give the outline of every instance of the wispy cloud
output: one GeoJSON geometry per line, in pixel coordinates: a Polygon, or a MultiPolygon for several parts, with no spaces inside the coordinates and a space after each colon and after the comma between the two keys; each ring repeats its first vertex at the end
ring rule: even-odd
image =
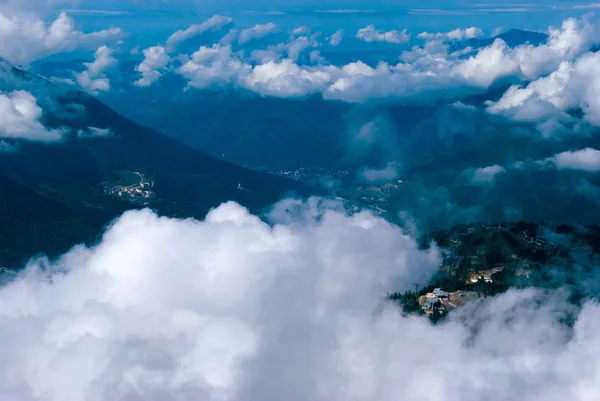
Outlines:
{"type": "Polygon", "coordinates": [[[489,8],[467,9],[413,9],[407,10],[408,14],[440,15],[474,15],[478,14],[499,13],[523,13],[532,11],[535,8],[521,7],[512,7],[508,8],[489,8]]]}
{"type": "Polygon", "coordinates": [[[76,15],[100,16],[109,16],[126,15],[130,15],[134,13],[130,11],[118,10],[107,10],[85,9],[64,9],[61,11],[69,14],[76,15]]]}
{"type": "Polygon", "coordinates": [[[599,9],[600,7],[600,3],[590,3],[588,4],[578,4],[573,7],[575,9],[599,9]]]}
{"type": "Polygon", "coordinates": [[[343,14],[373,14],[378,12],[378,10],[370,10],[350,9],[333,9],[329,10],[315,10],[316,13],[324,13],[343,14]]]}

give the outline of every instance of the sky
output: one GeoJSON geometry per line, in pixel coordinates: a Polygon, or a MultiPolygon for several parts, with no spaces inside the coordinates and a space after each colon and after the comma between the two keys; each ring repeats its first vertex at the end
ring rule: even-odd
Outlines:
{"type": "MultiPolygon", "coordinates": [[[[52,261],[43,255],[31,259],[21,271],[0,287],[0,361],[9,368],[0,370],[0,401],[339,401],[538,401],[598,401],[600,394],[600,305],[595,299],[599,281],[597,270],[575,265],[573,278],[586,297],[574,307],[567,285],[556,290],[514,289],[496,297],[477,300],[436,326],[423,317],[405,315],[384,296],[425,285],[439,268],[443,253],[434,242],[423,247],[412,232],[368,211],[350,215],[336,200],[286,198],[258,217],[239,204],[227,201],[199,220],[167,218],[149,210],[132,210],[114,218],[93,245],[75,245],[52,261]]],[[[341,104],[368,117],[350,122],[349,139],[357,153],[378,146],[388,151],[400,141],[447,146],[455,127],[480,150],[493,148],[492,159],[450,171],[467,194],[492,197],[505,188],[527,188],[527,195],[543,188],[528,185],[534,173],[546,173],[562,193],[586,198],[592,214],[600,201],[600,151],[593,146],[600,124],[600,24],[590,14],[598,5],[566,2],[525,4],[424,1],[419,4],[387,1],[252,1],[197,1],[81,1],[8,0],[0,2],[0,68],[0,156],[18,157],[22,142],[41,142],[50,151],[68,141],[119,140],[109,127],[91,127],[73,133],[62,127],[46,127],[46,116],[57,104],[38,79],[25,83],[12,73],[10,62],[27,69],[55,57],[64,62],[46,76],[56,86],[86,91],[90,96],[122,96],[129,108],[165,89],[192,95],[205,90],[237,91],[281,102],[319,97],[320,105],[341,104]],[[500,39],[476,49],[465,45],[465,40],[489,37],[498,29],[521,28],[546,32],[549,37],[535,44],[522,43],[512,46],[500,39]],[[410,114],[396,127],[384,106],[439,105],[440,120],[417,121],[410,114]],[[477,103],[469,99],[499,89],[499,95],[477,103]],[[482,120],[492,129],[469,132],[482,120]],[[412,123],[414,129],[403,136],[394,134],[412,123]],[[348,59],[333,59],[336,51],[349,53],[348,59]]],[[[466,212],[449,200],[447,186],[425,188],[415,199],[431,212],[466,212]]],[[[403,174],[402,160],[381,159],[380,169],[365,165],[359,172],[369,182],[392,180],[403,174]]],[[[75,103],[64,117],[86,110],[75,103]]],[[[559,279],[564,271],[546,265],[559,279]]]]}
{"type": "Polygon", "coordinates": [[[285,28],[303,24],[326,30],[333,24],[346,29],[358,29],[369,23],[377,24],[381,29],[407,28],[418,30],[442,31],[465,25],[472,25],[475,18],[478,26],[490,33],[495,29],[505,27],[539,30],[558,24],[568,16],[578,17],[595,9],[597,5],[591,2],[550,2],[534,1],[520,2],[455,0],[451,1],[425,1],[417,3],[410,1],[349,1],[339,0],[317,1],[285,1],[259,0],[250,2],[234,0],[215,1],[207,0],[104,1],[92,0],[42,0],[49,4],[45,8],[50,15],[61,10],[69,10],[72,15],[77,15],[80,23],[91,29],[96,29],[111,24],[118,25],[133,35],[142,36],[143,41],[157,40],[159,34],[166,34],[175,27],[183,27],[207,18],[217,13],[234,17],[241,24],[274,22],[285,28]]]}

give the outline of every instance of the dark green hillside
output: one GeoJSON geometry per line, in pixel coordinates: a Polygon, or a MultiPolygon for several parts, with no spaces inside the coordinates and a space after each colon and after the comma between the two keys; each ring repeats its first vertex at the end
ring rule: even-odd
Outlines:
{"type": "Polygon", "coordinates": [[[76,243],[93,240],[105,224],[127,209],[146,206],[168,215],[202,218],[209,209],[229,200],[235,200],[255,211],[259,211],[291,191],[296,192],[302,189],[299,184],[280,177],[249,170],[233,164],[221,161],[123,117],[92,97],[80,92],[64,93],[42,80],[22,71],[9,81],[4,80],[4,85],[20,89],[19,82],[36,96],[45,109],[44,122],[48,127],[63,127],[70,131],[63,142],[49,144],[20,141],[18,152],[0,153],[0,266],[16,267],[39,251],[54,255],[63,252],[76,243]],[[122,178],[118,171],[138,172],[155,181],[154,190],[156,197],[133,203],[125,199],[105,195],[103,185],[117,185],[122,178]],[[107,137],[87,138],[77,136],[78,132],[89,127],[108,128],[116,135],[107,137]]]}

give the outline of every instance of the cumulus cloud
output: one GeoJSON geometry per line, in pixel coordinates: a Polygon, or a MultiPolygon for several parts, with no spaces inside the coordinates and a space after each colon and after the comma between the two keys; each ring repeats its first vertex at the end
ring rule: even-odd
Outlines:
{"type": "Polygon", "coordinates": [[[502,166],[498,165],[494,165],[475,169],[467,170],[466,173],[471,184],[476,185],[487,185],[493,183],[499,174],[505,173],[506,171],[502,166]]]}
{"type": "Polygon", "coordinates": [[[423,318],[405,316],[382,298],[387,291],[406,290],[427,279],[440,263],[437,249],[419,250],[417,243],[398,228],[365,212],[350,217],[321,204],[286,201],[274,208],[269,226],[235,203],[224,204],[210,213],[204,221],[163,219],[146,210],[128,212],[118,219],[94,248],[79,246],[55,261],[35,259],[21,275],[0,289],[0,354],[11,372],[0,375],[0,398],[7,400],[72,401],[89,400],[298,400],[432,400],[506,400],[593,401],[600,391],[600,371],[595,363],[600,345],[600,305],[586,302],[570,328],[561,323],[573,310],[562,294],[530,290],[512,291],[493,299],[477,301],[436,327],[423,318]]]}
{"type": "Polygon", "coordinates": [[[600,151],[592,148],[585,148],[585,149],[574,151],[568,151],[560,153],[543,161],[546,163],[551,163],[560,169],[581,170],[581,171],[594,172],[600,171],[600,151]]]}
{"type": "Polygon", "coordinates": [[[178,72],[188,80],[191,87],[200,88],[205,88],[217,83],[231,83],[240,72],[251,68],[232,57],[233,52],[230,45],[223,46],[216,44],[211,47],[201,46],[199,50],[192,54],[191,58],[178,69],[178,72]]]}
{"type": "Polygon", "coordinates": [[[63,12],[48,26],[43,20],[27,16],[13,15],[4,14],[0,12],[0,56],[13,63],[20,64],[27,64],[38,59],[62,52],[72,51],[78,49],[92,49],[97,47],[101,44],[119,39],[123,33],[120,28],[112,28],[96,32],[86,33],[76,30],[74,20],[63,12]]]}
{"type": "Polygon", "coordinates": [[[330,79],[330,74],[319,68],[302,68],[289,59],[278,62],[270,62],[253,67],[248,73],[241,76],[239,81],[242,86],[253,91],[269,96],[292,97],[300,97],[312,93],[317,93],[323,90],[327,85],[330,79]]]}
{"type": "Polygon", "coordinates": [[[339,46],[341,43],[343,39],[344,35],[344,31],[345,30],[341,29],[333,33],[328,39],[330,45],[334,47],[339,46]]]}
{"type": "Polygon", "coordinates": [[[287,54],[288,58],[296,62],[304,50],[311,46],[315,47],[317,44],[315,40],[306,36],[302,36],[295,39],[287,44],[283,46],[287,54]]]}
{"type": "Polygon", "coordinates": [[[470,39],[479,37],[483,35],[483,31],[479,28],[475,27],[469,27],[464,30],[458,29],[453,30],[448,33],[448,38],[458,40],[466,39],[470,39]]]}
{"type": "Polygon", "coordinates": [[[309,28],[306,26],[299,26],[292,30],[290,33],[292,36],[301,35],[306,35],[310,32],[310,28],[309,28]]]}
{"type": "Polygon", "coordinates": [[[114,132],[109,128],[88,127],[86,130],[80,130],[77,135],[78,137],[83,138],[102,138],[111,137],[115,136],[114,132]]]}
{"type": "Polygon", "coordinates": [[[143,50],[144,60],[134,69],[142,75],[142,77],[133,83],[135,86],[146,87],[151,85],[161,78],[163,71],[171,61],[171,58],[164,47],[160,46],[154,46],[143,50]]]}
{"type": "MultiPolygon", "coordinates": [[[[549,74],[563,62],[571,62],[594,45],[596,28],[586,20],[578,21],[569,19],[565,21],[560,29],[551,29],[549,42],[538,46],[524,45],[512,48],[499,38],[488,46],[475,50],[468,48],[452,52],[448,44],[438,40],[427,41],[423,47],[416,46],[400,55],[400,63],[394,64],[381,61],[375,67],[358,60],[344,65],[312,64],[308,65],[296,62],[305,48],[319,46],[315,37],[300,36],[288,42],[252,52],[249,59],[241,52],[234,53],[223,43],[217,51],[220,55],[216,60],[227,67],[221,72],[211,64],[213,59],[199,58],[203,63],[195,63],[192,57],[184,61],[184,66],[178,69],[191,81],[190,86],[206,87],[193,80],[194,74],[190,74],[191,70],[206,72],[210,70],[212,84],[232,84],[269,96],[305,96],[319,92],[325,99],[352,102],[366,102],[373,99],[412,103],[428,102],[455,99],[460,96],[484,92],[498,82],[532,81],[549,74]]],[[[201,47],[202,53],[211,47],[201,47]]]]}
{"type": "Polygon", "coordinates": [[[566,112],[576,109],[582,110],[586,121],[596,126],[600,126],[600,53],[592,52],[583,55],[575,61],[563,61],[556,70],[549,75],[535,80],[525,87],[514,85],[496,102],[489,102],[487,111],[493,114],[498,114],[517,121],[542,122],[550,120],[567,121],[572,118],[566,112]]]}
{"type": "Polygon", "coordinates": [[[58,141],[62,139],[64,132],[60,130],[55,130],[47,129],[40,121],[43,114],[42,108],[38,106],[36,98],[29,92],[20,90],[7,93],[0,93],[0,137],[9,138],[48,142],[58,141]]]}
{"type": "Polygon", "coordinates": [[[456,102],[450,104],[450,106],[459,110],[468,111],[476,111],[477,109],[478,108],[472,105],[466,104],[460,101],[456,101],[456,102]]]}
{"type": "Polygon", "coordinates": [[[219,30],[232,23],[232,18],[219,15],[216,15],[201,23],[192,25],[184,30],[180,30],[172,34],[166,41],[166,47],[170,53],[175,50],[180,43],[191,38],[210,30],[219,30]]]}
{"type": "Polygon", "coordinates": [[[399,173],[396,164],[397,163],[389,162],[385,168],[379,169],[366,168],[361,171],[361,177],[368,182],[376,183],[381,182],[388,182],[393,180],[398,177],[399,173]]]}
{"type": "Polygon", "coordinates": [[[2,301],[0,331],[5,336],[0,353],[11,366],[11,375],[0,376],[0,394],[3,399],[77,400],[88,399],[104,400],[137,397],[146,400],[171,399],[288,399],[292,389],[302,390],[301,399],[322,391],[338,391],[330,380],[344,380],[343,372],[319,379],[330,390],[300,387],[312,376],[317,378],[351,354],[357,328],[371,321],[382,296],[390,290],[411,288],[413,281],[425,281],[436,267],[439,257],[437,250],[419,251],[417,243],[393,225],[365,213],[349,217],[339,212],[288,202],[274,210],[275,227],[269,226],[234,203],[225,204],[210,213],[205,221],[160,219],[149,211],[128,212],[109,229],[101,243],[93,248],[76,247],[50,267],[45,260],[33,262],[25,273],[0,291],[2,301]],[[268,381],[279,385],[262,387],[267,374],[275,374],[268,381]],[[304,334],[297,341],[288,335],[294,332],[304,334]],[[303,377],[290,374],[299,367],[303,377]],[[294,368],[284,362],[294,360],[294,368]]]}
{"type": "Polygon", "coordinates": [[[218,84],[233,84],[267,96],[294,97],[304,96],[308,93],[314,93],[322,91],[330,80],[330,75],[319,67],[300,67],[290,59],[279,61],[272,60],[255,66],[245,63],[234,57],[231,46],[214,45],[210,47],[203,46],[177,71],[189,81],[189,85],[196,88],[204,88],[218,84]]]}
{"type": "Polygon", "coordinates": [[[530,159],[514,163],[512,167],[516,169],[548,169],[548,168],[564,170],[570,170],[586,172],[596,172],[600,171],[600,151],[589,147],[585,149],[564,151],[553,156],[544,159],[534,160],[530,159]]]}
{"type": "Polygon", "coordinates": [[[314,51],[313,51],[309,54],[310,62],[314,64],[323,64],[327,61],[326,60],[320,53],[320,51],[316,50],[314,51]]]}
{"type": "Polygon", "coordinates": [[[470,27],[465,29],[457,28],[448,32],[444,33],[435,33],[423,32],[418,34],[416,38],[429,40],[446,38],[445,39],[461,41],[461,40],[475,38],[479,37],[483,35],[483,31],[479,28],[475,27],[470,27]]]}
{"type": "MultiPolygon", "coordinates": [[[[172,34],[167,40],[165,46],[161,45],[153,46],[143,50],[144,58],[142,62],[134,69],[143,76],[134,82],[134,86],[145,87],[150,86],[161,78],[168,66],[173,60],[170,55],[176,50],[180,43],[197,36],[208,31],[217,31],[232,23],[232,18],[219,15],[218,14],[199,24],[190,25],[186,30],[180,30],[172,34]]],[[[229,44],[237,35],[237,31],[232,29],[221,40],[221,44],[229,44]]]]}
{"type": "Polygon", "coordinates": [[[117,64],[117,59],[113,57],[113,50],[106,46],[102,46],[96,50],[94,63],[84,63],[86,70],[75,74],[75,80],[84,90],[90,93],[97,93],[101,91],[110,91],[110,81],[105,72],[117,64]]]}
{"type": "Polygon", "coordinates": [[[403,31],[394,30],[386,32],[381,32],[376,29],[374,25],[371,24],[364,28],[359,29],[356,35],[356,38],[364,41],[369,43],[374,42],[384,42],[388,43],[397,44],[407,43],[410,39],[411,35],[407,31],[406,29],[402,30],[403,31]]]}
{"type": "Polygon", "coordinates": [[[250,40],[260,39],[270,35],[276,32],[278,27],[273,22],[265,24],[257,24],[250,28],[243,29],[240,33],[238,39],[238,43],[241,45],[247,44],[250,40]]]}
{"type": "Polygon", "coordinates": [[[221,39],[219,42],[222,45],[228,45],[234,42],[237,38],[239,33],[236,29],[230,29],[221,39]]]}

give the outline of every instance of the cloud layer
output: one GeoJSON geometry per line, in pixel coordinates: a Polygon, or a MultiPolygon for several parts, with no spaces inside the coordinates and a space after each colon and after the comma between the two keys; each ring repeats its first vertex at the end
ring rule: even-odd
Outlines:
{"type": "Polygon", "coordinates": [[[359,30],[356,35],[356,38],[364,41],[368,43],[375,42],[382,42],[394,44],[398,44],[407,43],[410,39],[410,35],[405,29],[401,31],[395,30],[390,31],[386,32],[382,32],[376,29],[375,25],[368,25],[368,26],[359,30]]]}
{"type": "Polygon", "coordinates": [[[0,290],[0,354],[10,369],[0,375],[0,397],[6,401],[209,400],[396,400],[500,401],[505,400],[594,401],[600,390],[600,371],[595,363],[600,347],[598,304],[586,303],[571,330],[559,322],[572,311],[560,293],[546,294],[534,290],[513,291],[499,297],[475,303],[440,326],[432,326],[426,318],[404,316],[381,297],[388,291],[406,290],[430,277],[440,260],[436,248],[424,252],[397,227],[366,213],[349,216],[315,199],[306,203],[290,200],[277,205],[270,216],[272,227],[232,202],[215,209],[202,221],[159,218],[148,210],[127,212],[112,225],[95,248],[77,247],[53,263],[40,259],[31,262],[27,270],[0,290]]]}
{"type": "Polygon", "coordinates": [[[63,12],[52,22],[48,25],[42,20],[34,17],[4,14],[0,13],[0,56],[13,63],[20,64],[27,64],[38,59],[62,52],[72,51],[76,49],[93,49],[109,41],[114,41],[122,36],[123,32],[118,28],[111,28],[95,32],[86,33],[76,30],[73,19],[63,12]]]}
{"type": "MultiPolygon", "coordinates": [[[[550,28],[548,42],[537,46],[525,44],[512,48],[500,39],[476,51],[467,48],[456,51],[445,41],[470,38],[482,35],[478,28],[457,29],[443,34],[422,34],[427,40],[423,47],[416,46],[399,54],[401,62],[396,64],[382,61],[373,66],[359,60],[343,65],[330,65],[316,49],[307,57],[304,53],[309,47],[317,48],[321,45],[318,35],[294,37],[290,42],[251,51],[249,56],[232,45],[233,36],[212,46],[202,46],[194,55],[181,57],[183,66],[174,69],[187,79],[191,87],[200,88],[216,85],[231,85],[255,92],[265,96],[296,97],[319,94],[326,99],[350,102],[366,102],[372,100],[386,100],[408,103],[419,103],[460,97],[468,94],[484,92],[497,83],[532,81],[552,73],[564,63],[585,63],[585,57],[579,58],[596,43],[597,26],[586,20],[567,19],[560,28],[550,28]]],[[[408,39],[408,33],[397,31],[381,33],[372,25],[358,31],[357,38],[371,42],[380,40],[401,44],[408,39]]],[[[251,39],[274,31],[277,26],[266,24],[242,30],[238,38],[239,44],[245,44],[251,39]]],[[[338,31],[327,39],[332,46],[340,44],[342,32],[338,31]]],[[[490,113],[504,114],[505,107],[501,104],[487,108],[490,113]]],[[[147,75],[157,77],[158,69],[150,68],[147,75]]],[[[145,61],[138,69],[151,64],[145,61]]],[[[146,83],[153,82],[155,78],[142,81],[146,83]]]]}

